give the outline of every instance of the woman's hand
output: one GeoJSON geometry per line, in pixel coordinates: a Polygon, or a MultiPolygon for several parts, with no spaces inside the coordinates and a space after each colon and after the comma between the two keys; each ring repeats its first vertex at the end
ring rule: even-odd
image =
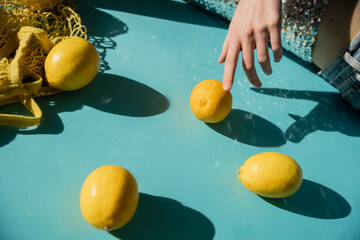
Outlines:
{"type": "Polygon", "coordinates": [[[280,33],[281,29],[281,4],[280,0],[240,0],[229,27],[218,62],[225,62],[223,81],[223,88],[229,91],[232,87],[240,50],[242,53],[242,60],[243,68],[248,79],[255,87],[261,87],[261,83],[256,72],[254,62],[254,49],[257,49],[257,58],[264,73],[270,75],[272,70],[269,58],[268,45],[268,41],[270,40],[275,62],[279,62],[282,56],[282,49],[280,33]]]}

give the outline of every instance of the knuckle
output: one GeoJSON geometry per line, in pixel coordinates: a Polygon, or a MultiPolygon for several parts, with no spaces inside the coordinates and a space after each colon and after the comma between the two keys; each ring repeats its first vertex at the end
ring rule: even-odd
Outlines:
{"type": "Polygon", "coordinates": [[[233,77],[234,76],[230,73],[224,73],[223,77],[223,81],[226,82],[231,82],[233,77]]]}
{"type": "Polygon", "coordinates": [[[272,51],[276,54],[280,54],[282,52],[281,49],[281,45],[277,44],[272,44],[271,47],[272,51]]]}
{"type": "Polygon", "coordinates": [[[267,26],[263,24],[259,24],[254,27],[254,31],[257,33],[262,33],[260,34],[265,33],[267,32],[267,26]]]}
{"type": "Polygon", "coordinates": [[[281,45],[276,45],[278,46],[272,46],[272,50],[275,55],[277,55],[281,56],[282,54],[282,49],[281,45]]]}
{"type": "Polygon", "coordinates": [[[247,38],[251,38],[254,34],[254,30],[251,28],[247,28],[245,29],[241,32],[241,34],[242,36],[247,38]]]}
{"type": "Polygon", "coordinates": [[[251,62],[244,61],[243,68],[244,70],[248,71],[252,71],[254,68],[254,64],[251,62]]]}
{"type": "Polygon", "coordinates": [[[227,58],[225,61],[226,65],[231,66],[231,65],[235,65],[236,63],[235,59],[231,58],[227,58]]]}
{"type": "Polygon", "coordinates": [[[271,29],[279,29],[281,25],[281,22],[279,17],[274,17],[270,19],[268,23],[268,27],[271,29]]]}
{"type": "Polygon", "coordinates": [[[229,40],[229,45],[231,45],[236,46],[240,44],[239,38],[237,36],[233,36],[235,37],[229,40]]]}
{"type": "Polygon", "coordinates": [[[263,55],[259,55],[258,58],[258,62],[261,64],[263,64],[267,62],[269,58],[268,57],[267,55],[261,54],[263,55]]]}

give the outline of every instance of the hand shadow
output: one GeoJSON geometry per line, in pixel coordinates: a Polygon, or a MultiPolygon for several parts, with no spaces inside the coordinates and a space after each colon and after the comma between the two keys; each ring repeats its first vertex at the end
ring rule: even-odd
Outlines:
{"type": "MultiPolygon", "coordinates": [[[[14,139],[16,134],[59,134],[64,130],[64,126],[57,113],[75,111],[80,109],[85,105],[92,107],[101,111],[113,114],[134,117],[147,117],[160,114],[167,110],[169,106],[169,102],[167,98],[159,92],[144,84],[121,76],[103,73],[99,73],[93,81],[87,86],[77,91],[71,92],[63,92],[56,95],[38,98],[36,100],[43,113],[43,118],[41,123],[38,127],[28,129],[9,127],[4,127],[0,128],[0,147],[6,144],[14,139]]],[[[5,111],[13,106],[9,105],[4,107],[1,111],[5,111]]]]}
{"type": "Polygon", "coordinates": [[[314,218],[327,219],[334,219],[343,218],[349,215],[351,211],[351,206],[341,195],[334,191],[324,186],[314,182],[304,179],[302,185],[298,191],[293,195],[289,197],[285,198],[269,198],[261,197],[266,201],[271,204],[282,209],[298,214],[314,218]]]}
{"type": "Polygon", "coordinates": [[[360,117],[360,113],[355,110],[337,93],[327,92],[305,91],[291,90],[268,88],[260,88],[262,89],[250,88],[254,91],[260,93],[278,97],[293,99],[299,99],[316,101],[318,104],[309,114],[303,117],[292,114],[288,114],[296,121],[286,130],[285,134],[288,140],[295,143],[299,143],[307,135],[318,130],[327,131],[336,131],[349,136],[360,136],[360,127],[359,123],[360,117]]]}
{"type": "Polygon", "coordinates": [[[172,199],[140,193],[139,205],[134,216],[130,222],[120,229],[108,232],[117,238],[125,240],[129,239],[134,240],[156,240],[174,240],[178,239],[197,240],[209,240],[214,238],[215,232],[214,226],[208,218],[196,210],[189,208],[172,199]]]}
{"type": "Polygon", "coordinates": [[[222,121],[218,123],[214,124],[207,124],[209,127],[223,135],[236,141],[246,144],[259,147],[277,147],[282,145],[286,143],[286,139],[284,133],[277,126],[266,120],[252,113],[236,109],[232,109],[228,116],[222,121]]]}

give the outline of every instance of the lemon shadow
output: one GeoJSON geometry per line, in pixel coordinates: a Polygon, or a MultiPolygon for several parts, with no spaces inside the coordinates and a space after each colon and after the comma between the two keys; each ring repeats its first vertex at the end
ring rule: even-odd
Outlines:
{"type": "MultiPolygon", "coordinates": [[[[149,86],[134,80],[118,75],[103,73],[99,73],[96,77],[90,84],[79,90],[70,92],[63,92],[55,95],[38,98],[35,99],[44,114],[40,125],[36,127],[28,128],[0,126],[0,147],[5,145],[12,141],[16,136],[16,134],[30,135],[31,134],[59,134],[63,131],[65,126],[58,114],[64,112],[70,112],[80,110],[85,106],[91,107],[100,111],[118,115],[133,117],[148,117],[160,114],[166,111],[169,107],[169,101],[164,95],[149,86]]],[[[29,114],[19,103],[10,105],[1,108],[2,112],[12,113],[29,114]]],[[[92,121],[96,122],[96,119],[86,119],[86,121],[92,121]]]]}
{"type": "Polygon", "coordinates": [[[160,114],[166,111],[169,107],[169,101],[165,96],[156,90],[142,83],[122,76],[111,74],[99,73],[97,78],[86,88],[80,90],[73,98],[86,105],[102,111],[118,115],[121,115],[133,117],[147,117],[160,114]]]}
{"type": "Polygon", "coordinates": [[[207,124],[210,128],[223,135],[236,141],[249,145],[260,147],[277,147],[282,145],[286,143],[286,138],[283,132],[275,125],[267,120],[260,117],[252,113],[244,111],[237,109],[232,109],[228,116],[222,121],[218,123],[214,124],[207,124]]]}
{"type": "Polygon", "coordinates": [[[108,232],[117,238],[125,240],[129,239],[134,240],[154,239],[161,240],[175,240],[179,239],[196,240],[209,240],[214,238],[215,232],[214,226],[210,220],[200,212],[185,206],[179,202],[169,198],[140,193],[139,205],[134,216],[130,222],[120,229],[108,232]]]}
{"type": "Polygon", "coordinates": [[[133,117],[148,117],[160,114],[166,111],[169,107],[169,101],[164,95],[149,86],[134,80],[118,75],[103,73],[98,73],[95,79],[87,86],[77,91],[71,92],[63,92],[57,95],[40,98],[36,100],[45,115],[39,129],[46,126],[62,125],[61,120],[57,117],[58,113],[75,111],[83,108],[83,106],[88,106],[103,112],[119,115],[133,117]]]}
{"type": "Polygon", "coordinates": [[[0,147],[6,145],[12,141],[16,138],[16,133],[13,131],[17,131],[12,128],[14,127],[0,126],[0,147]]]}
{"type": "Polygon", "coordinates": [[[333,190],[322,185],[309,180],[304,179],[302,184],[299,190],[293,195],[289,197],[285,198],[272,198],[260,197],[267,202],[279,208],[298,214],[305,216],[314,218],[327,219],[335,219],[344,218],[349,215],[351,211],[351,207],[347,200],[339,194],[333,190]]]}

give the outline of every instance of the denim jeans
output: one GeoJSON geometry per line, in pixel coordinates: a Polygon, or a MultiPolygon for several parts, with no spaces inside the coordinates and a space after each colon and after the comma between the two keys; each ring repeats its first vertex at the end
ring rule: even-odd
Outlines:
{"type": "Polygon", "coordinates": [[[343,51],[340,55],[325,68],[319,72],[319,75],[326,79],[329,83],[336,87],[340,92],[341,96],[349,102],[356,110],[360,110],[360,32],[352,41],[347,49],[343,51]]]}

